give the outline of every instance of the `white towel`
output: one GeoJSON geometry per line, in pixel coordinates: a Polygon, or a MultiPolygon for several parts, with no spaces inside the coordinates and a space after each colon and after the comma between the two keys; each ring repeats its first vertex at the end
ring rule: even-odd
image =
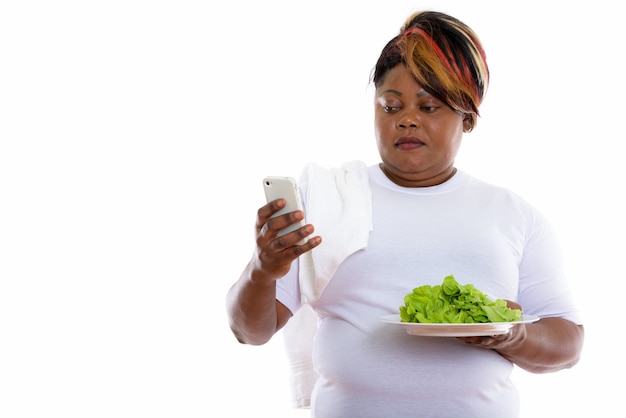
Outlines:
{"type": "Polygon", "coordinates": [[[306,408],[310,406],[311,395],[317,376],[312,364],[312,353],[313,343],[317,330],[317,316],[308,304],[317,300],[339,266],[349,255],[367,246],[370,231],[372,230],[371,195],[366,165],[358,160],[343,164],[341,168],[325,169],[315,164],[307,164],[299,182],[307,191],[304,210],[307,223],[313,224],[315,228],[315,235],[320,235],[324,241],[315,249],[301,256],[299,265],[300,277],[301,299],[304,305],[290,320],[282,331],[290,370],[290,379],[293,405],[297,408],[306,408]]]}
{"type": "Polygon", "coordinates": [[[300,257],[300,286],[303,303],[311,303],[318,299],[324,288],[343,260],[351,254],[367,246],[369,234],[372,229],[371,196],[366,165],[361,160],[346,163],[340,168],[325,169],[315,164],[307,164],[299,182],[307,189],[305,213],[307,223],[314,224],[315,234],[322,236],[323,244],[300,257]]]}
{"type": "Polygon", "coordinates": [[[317,330],[317,315],[308,304],[307,304],[294,314],[282,331],[284,344],[288,362],[289,384],[291,389],[292,405],[295,408],[309,408],[311,403],[311,396],[318,376],[312,364],[312,355],[313,343],[317,330]]]}

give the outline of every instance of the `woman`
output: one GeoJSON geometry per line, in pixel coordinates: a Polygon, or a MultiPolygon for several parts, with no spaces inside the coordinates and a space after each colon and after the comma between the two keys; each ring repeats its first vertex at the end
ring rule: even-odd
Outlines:
{"type": "Polygon", "coordinates": [[[277,231],[304,218],[300,211],[269,219],[285,205],[280,198],[258,209],[256,225],[257,238],[254,256],[226,297],[232,331],[242,344],[264,344],[305,306],[315,311],[318,323],[312,357],[317,377],[311,400],[312,417],[394,417],[398,416],[443,417],[518,417],[520,396],[509,378],[514,365],[535,373],[553,372],[574,366],[580,358],[584,335],[582,321],[569,293],[554,232],[541,214],[516,194],[481,181],[454,167],[463,134],[474,129],[490,76],[481,43],[473,30],[457,19],[439,12],[423,11],[409,16],[399,33],[385,46],[373,71],[376,139],[381,163],[368,167],[354,162],[330,173],[312,165],[305,170],[301,184],[308,225],[281,237],[277,231]],[[405,295],[417,286],[438,284],[450,274],[490,295],[507,300],[509,304],[541,319],[533,323],[515,325],[504,335],[448,338],[412,336],[396,326],[380,322],[382,316],[397,313],[405,295]],[[305,244],[295,244],[307,236],[305,244]]]}

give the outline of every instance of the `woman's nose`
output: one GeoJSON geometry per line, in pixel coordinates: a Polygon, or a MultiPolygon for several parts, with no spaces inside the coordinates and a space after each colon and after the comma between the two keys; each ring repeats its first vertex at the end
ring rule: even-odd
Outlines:
{"type": "Polygon", "coordinates": [[[399,118],[396,125],[400,128],[414,128],[420,126],[421,122],[419,118],[415,112],[404,112],[399,118]]]}

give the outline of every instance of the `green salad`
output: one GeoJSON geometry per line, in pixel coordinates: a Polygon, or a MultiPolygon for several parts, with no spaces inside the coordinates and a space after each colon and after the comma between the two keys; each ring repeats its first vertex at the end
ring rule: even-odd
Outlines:
{"type": "Polygon", "coordinates": [[[492,300],[471,284],[460,285],[452,274],[443,279],[442,284],[433,286],[425,285],[416,288],[404,297],[404,306],[399,307],[401,322],[424,323],[472,323],[511,322],[522,320],[522,310],[508,308],[505,300],[501,299],[492,300]]]}

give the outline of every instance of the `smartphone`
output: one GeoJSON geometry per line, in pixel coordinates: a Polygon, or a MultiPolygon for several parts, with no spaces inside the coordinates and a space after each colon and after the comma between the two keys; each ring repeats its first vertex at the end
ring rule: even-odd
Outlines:
{"type": "MultiPolygon", "coordinates": [[[[284,176],[268,176],[263,179],[263,184],[266,200],[269,204],[269,202],[282,197],[286,202],[286,206],[271,216],[274,217],[298,210],[303,210],[300,199],[297,183],[293,178],[284,176]]],[[[297,229],[305,225],[305,221],[303,220],[279,231],[278,236],[280,236],[297,229]]],[[[306,242],[306,238],[298,243],[300,245],[306,242]]]]}

